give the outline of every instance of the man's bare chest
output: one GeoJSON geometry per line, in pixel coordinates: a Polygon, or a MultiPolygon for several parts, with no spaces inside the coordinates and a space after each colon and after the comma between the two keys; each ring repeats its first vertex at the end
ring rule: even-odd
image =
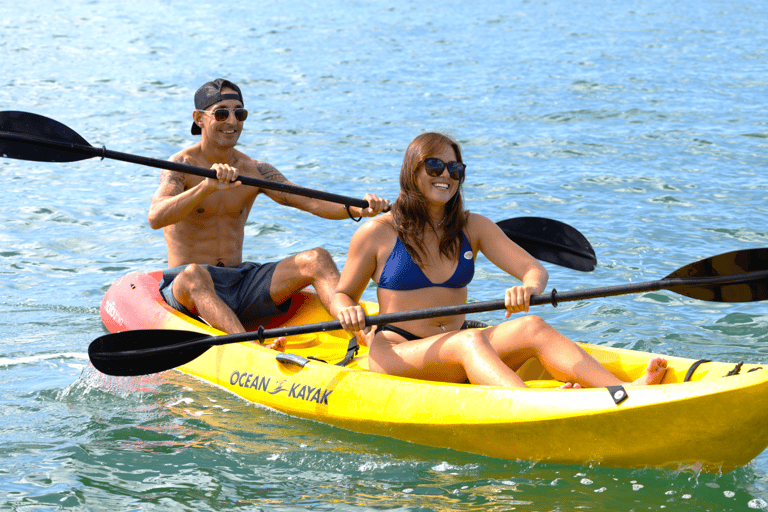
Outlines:
{"type": "Polygon", "coordinates": [[[190,215],[200,220],[223,217],[236,219],[247,215],[253,203],[255,198],[253,194],[247,194],[239,190],[242,186],[236,189],[214,192],[199,203],[191,213],[190,215]]]}

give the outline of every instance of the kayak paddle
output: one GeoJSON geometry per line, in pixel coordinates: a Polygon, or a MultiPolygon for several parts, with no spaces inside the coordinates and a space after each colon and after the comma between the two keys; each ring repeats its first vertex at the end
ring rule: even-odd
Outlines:
{"type": "MultiPolygon", "coordinates": [[[[49,162],[72,162],[96,157],[113,159],[141,165],[170,170],[216,179],[216,171],[195,166],[112,151],[104,147],[98,148],[91,145],[75,131],[58,121],[36,114],[17,111],[1,111],[0,116],[0,155],[9,158],[32,161],[49,162]]],[[[537,259],[580,271],[592,271],[597,262],[594,250],[589,242],[578,230],[561,222],[544,218],[524,217],[505,220],[498,223],[507,236],[537,259]]],[[[368,201],[302,187],[244,176],[240,176],[238,180],[247,185],[276,190],[346,205],[368,208],[368,201]]]]}
{"type": "MultiPolygon", "coordinates": [[[[551,304],[555,306],[560,302],[565,302],[661,290],[666,290],[700,300],[718,302],[750,302],[768,300],[768,247],[729,252],[701,260],[682,267],[661,280],[558,293],[554,289],[551,293],[531,296],[531,305],[551,304]]],[[[198,357],[211,347],[225,344],[336,330],[342,327],[337,320],[311,324],[264,329],[260,327],[258,331],[218,336],[205,336],[198,332],[174,330],[134,330],[102,335],[89,345],[89,357],[95,368],[105,374],[123,376],[151,374],[180,366],[198,357]]],[[[504,300],[489,301],[368,316],[367,326],[444,316],[484,312],[505,309],[504,300]]]]}
{"type": "MultiPolygon", "coordinates": [[[[73,162],[96,157],[113,159],[136,164],[165,169],[216,179],[215,171],[185,164],[113,151],[107,149],[94,147],[72,129],[52,119],[37,114],[15,111],[2,111],[0,115],[0,155],[9,158],[32,161],[51,162],[73,162]]],[[[345,205],[368,208],[367,201],[284,183],[280,183],[246,176],[237,177],[243,184],[295,194],[345,205]]]]}
{"type": "Polygon", "coordinates": [[[597,264],[596,254],[590,243],[583,234],[573,227],[557,220],[538,217],[518,217],[500,221],[496,223],[508,237],[519,245],[535,258],[567,268],[585,272],[593,271],[597,264]]]}

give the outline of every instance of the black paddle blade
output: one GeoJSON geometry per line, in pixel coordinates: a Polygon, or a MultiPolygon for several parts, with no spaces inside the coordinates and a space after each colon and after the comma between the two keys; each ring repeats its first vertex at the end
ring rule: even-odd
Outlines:
{"type": "Polygon", "coordinates": [[[1,111],[0,116],[0,155],[4,157],[31,161],[50,162],[72,162],[90,158],[94,155],[79,152],[66,151],[66,144],[91,147],[81,136],[66,126],[52,119],[32,113],[16,111],[1,111]],[[53,143],[46,146],[46,142],[53,143]]]}
{"type": "MultiPolygon", "coordinates": [[[[681,268],[669,275],[664,279],[677,278],[707,278],[715,276],[731,276],[736,280],[741,276],[748,273],[768,270],[768,248],[756,248],[725,253],[695,262],[681,268]]],[[[743,282],[706,284],[680,285],[673,286],[668,289],[682,295],[700,300],[722,302],[748,302],[759,301],[768,299],[768,275],[763,275],[750,278],[743,282]]]]}
{"type": "Polygon", "coordinates": [[[535,217],[518,217],[504,220],[496,223],[508,237],[537,259],[575,270],[587,272],[594,270],[597,264],[596,256],[593,248],[585,236],[573,227],[557,220],[535,217]]]}
{"type": "Polygon", "coordinates": [[[214,338],[198,332],[174,330],[134,330],[104,335],[94,340],[90,345],[88,351],[91,362],[96,369],[105,374],[116,376],[136,376],[161,372],[184,364],[203,354],[212,346],[204,341],[206,337],[214,338]],[[156,347],[160,350],[151,350],[156,347]]]}

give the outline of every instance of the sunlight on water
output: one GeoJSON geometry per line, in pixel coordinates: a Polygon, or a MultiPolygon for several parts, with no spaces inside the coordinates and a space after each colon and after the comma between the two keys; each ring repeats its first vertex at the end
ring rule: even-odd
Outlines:
{"type": "MultiPolygon", "coordinates": [[[[164,159],[196,140],[189,133],[195,88],[220,75],[240,84],[250,113],[239,147],[251,156],[272,163],[297,184],[356,197],[372,192],[394,200],[404,148],[425,129],[447,131],[462,143],[468,169],[464,190],[469,209],[495,220],[521,216],[546,216],[577,226],[595,247],[599,265],[587,274],[548,265],[551,286],[563,291],[660,279],[690,262],[728,251],[768,246],[766,191],[766,10],[762,3],[707,0],[693,5],[664,2],[447,2],[436,8],[406,0],[383,6],[345,1],[256,4],[236,0],[217,7],[186,3],[55,2],[42,2],[0,4],[3,85],[0,89],[0,110],[32,111],[64,123],[96,147],[164,159]]],[[[138,378],[107,377],[87,363],[87,344],[104,333],[98,307],[109,285],[128,272],[161,268],[166,265],[164,239],[147,225],[147,210],[160,170],[96,158],[66,163],[39,163],[0,158],[0,173],[5,183],[0,223],[0,510],[231,510],[237,508],[296,510],[768,510],[768,454],[727,474],[700,474],[694,467],[668,471],[554,465],[539,461],[506,461],[421,446],[300,420],[242,401],[219,388],[172,371],[138,378]]],[[[662,291],[541,307],[536,312],[573,339],[605,345],[732,362],[768,362],[768,320],[764,304],[703,302],[662,291]]],[[[245,258],[264,262],[323,245],[341,267],[357,223],[326,221],[279,206],[261,196],[246,228],[245,258]]],[[[472,301],[498,299],[513,281],[481,257],[468,295],[472,301]]],[[[483,313],[476,318],[492,324],[504,321],[500,313],[483,313]]],[[[367,287],[363,299],[374,299],[374,286],[367,287]]]]}

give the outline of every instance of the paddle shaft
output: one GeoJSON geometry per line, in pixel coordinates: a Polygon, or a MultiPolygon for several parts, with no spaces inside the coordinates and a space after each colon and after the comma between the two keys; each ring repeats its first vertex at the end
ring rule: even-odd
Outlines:
{"type": "MultiPolygon", "coordinates": [[[[757,248],[721,254],[686,265],[661,280],[558,293],[555,289],[551,293],[531,296],[530,305],[551,304],[555,306],[560,302],[606,297],[666,289],[687,297],[713,302],[748,302],[768,300],[768,248],[757,248]]],[[[157,372],[183,365],[198,357],[212,346],[265,339],[342,329],[339,321],[328,321],[319,323],[268,329],[261,327],[256,331],[223,336],[201,336],[199,332],[155,329],[151,330],[131,330],[105,335],[93,341],[89,347],[89,357],[96,368],[105,373],[116,375],[138,375],[157,372]]],[[[458,315],[505,309],[504,300],[489,301],[383,314],[366,317],[367,326],[454,315],[458,315]]]]}
{"type": "MultiPolygon", "coordinates": [[[[215,171],[190,165],[109,150],[104,147],[100,148],[88,145],[77,144],[5,131],[0,133],[2,139],[26,143],[32,143],[49,148],[63,150],[67,152],[86,155],[93,157],[107,158],[136,164],[186,173],[213,179],[217,178],[215,171]]],[[[280,191],[350,206],[365,208],[369,206],[368,201],[284,183],[280,183],[246,176],[239,176],[237,180],[247,185],[280,191]]]]}
{"type": "MultiPolygon", "coordinates": [[[[666,278],[654,281],[564,292],[560,293],[554,290],[548,294],[532,295],[530,305],[551,304],[556,307],[558,303],[662,290],[671,290],[676,287],[693,286],[708,286],[744,283],[768,279],[768,269],[735,275],[687,278],[666,278]]],[[[500,310],[505,309],[504,299],[457,305],[375,315],[367,317],[365,325],[369,326],[445,316],[460,315],[500,310]]],[[[211,346],[246,341],[329,331],[341,329],[340,321],[327,321],[318,323],[274,328],[216,337],[205,338],[205,342],[211,346]]],[[[162,351],[167,347],[157,347],[162,351]]]]}
{"type": "MultiPolygon", "coordinates": [[[[95,147],[70,128],[55,120],[36,114],[18,111],[0,111],[0,156],[38,162],[72,162],[94,157],[110,158],[132,163],[181,172],[216,179],[215,171],[190,165],[138,156],[95,147]]],[[[517,243],[537,259],[580,271],[592,271],[598,262],[590,242],[578,230],[564,223],[550,219],[531,217],[505,219],[497,223],[505,235],[517,243]]],[[[244,184],[318,199],[350,206],[365,208],[369,206],[367,201],[302,187],[293,184],[270,181],[240,175],[239,181],[244,184]]]]}

